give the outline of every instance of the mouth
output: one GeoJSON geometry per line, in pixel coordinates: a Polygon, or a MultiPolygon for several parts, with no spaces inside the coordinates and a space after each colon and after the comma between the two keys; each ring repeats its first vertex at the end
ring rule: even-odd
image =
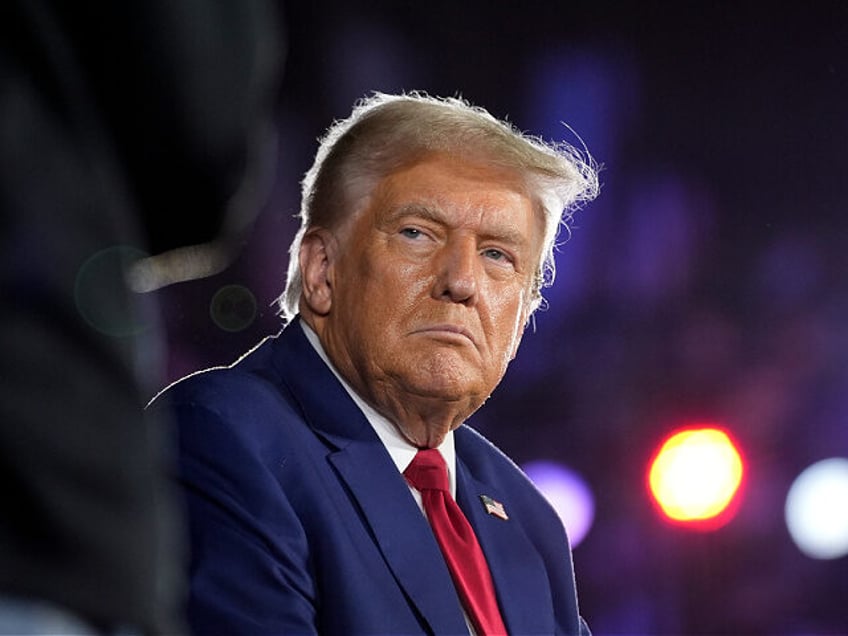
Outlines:
{"type": "Polygon", "coordinates": [[[471,332],[467,329],[461,326],[449,324],[437,324],[417,329],[412,333],[432,336],[447,340],[465,343],[469,342],[476,346],[476,342],[471,332]]]}

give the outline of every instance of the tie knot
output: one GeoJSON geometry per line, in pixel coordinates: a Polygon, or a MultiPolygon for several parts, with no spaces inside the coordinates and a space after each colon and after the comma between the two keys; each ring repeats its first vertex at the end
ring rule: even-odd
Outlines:
{"type": "Polygon", "coordinates": [[[418,451],[413,460],[404,472],[405,479],[415,488],[420,491],[429,490],[449,491],[449,485],[446,464],[438,449],[423,449],[418,451]]]}

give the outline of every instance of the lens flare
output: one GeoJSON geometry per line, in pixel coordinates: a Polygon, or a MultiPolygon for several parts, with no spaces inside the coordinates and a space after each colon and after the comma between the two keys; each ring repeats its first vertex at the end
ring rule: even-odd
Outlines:
{"type": "Polygon", "coordinates": [[[733,504],[743,480],[744,465],[737,447],[725,431],[714,427],[686,428],[674,433],[667,438],[652,459],[648,475],[649,489],[664,515],[671,521],[707,528],[713,528],[726,522],[735,510],[733,504]]]}
{"type": "Polygon", "coordinates": [[[590,530],[594,517],[594,499],[591,489],[580,475],[559,463],[539,460],[527,463],[522,467],[527,475],[542,493],[558,514],[566,528],[572,547],[576,547],[584,538],[590,530]]]}
{"type": "Polygon", "coordinates": [[[790,534],[797,547],[807,556],[817,559],[836,559],[848,555],[848,458],[835,457],[820,461],[808,467],[795,479],[787,495],[785,507],[785,519],[790,534]]]}

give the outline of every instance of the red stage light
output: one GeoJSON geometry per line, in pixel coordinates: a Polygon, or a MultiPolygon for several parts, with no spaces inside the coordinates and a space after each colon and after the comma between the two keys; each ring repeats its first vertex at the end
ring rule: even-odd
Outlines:
{"type": "Polygon", "coordinates": [[[648,485],[655,501],[664,515],[671,521],[702,529],[713,529],[727,522],[735,510],[734,504],[744,475],[744,465],[738,449],[725,431],[714,426],[686,428],[675,432],[666,439],[651,460],[648,476],[648,485]]]}

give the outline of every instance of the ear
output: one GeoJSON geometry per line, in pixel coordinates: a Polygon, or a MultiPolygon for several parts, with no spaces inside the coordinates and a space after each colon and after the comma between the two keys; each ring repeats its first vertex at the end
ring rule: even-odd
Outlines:
{"type": "Polygon", "coordinates": [[[329,231],[323,228],[313,228],[306,233],[302,240],[299,252],[299,261],[303,282],[302,300],[312,313],[323,316],[329,313],[332,303],[332,266],[336,251],[334,237],[329,231]]]}

